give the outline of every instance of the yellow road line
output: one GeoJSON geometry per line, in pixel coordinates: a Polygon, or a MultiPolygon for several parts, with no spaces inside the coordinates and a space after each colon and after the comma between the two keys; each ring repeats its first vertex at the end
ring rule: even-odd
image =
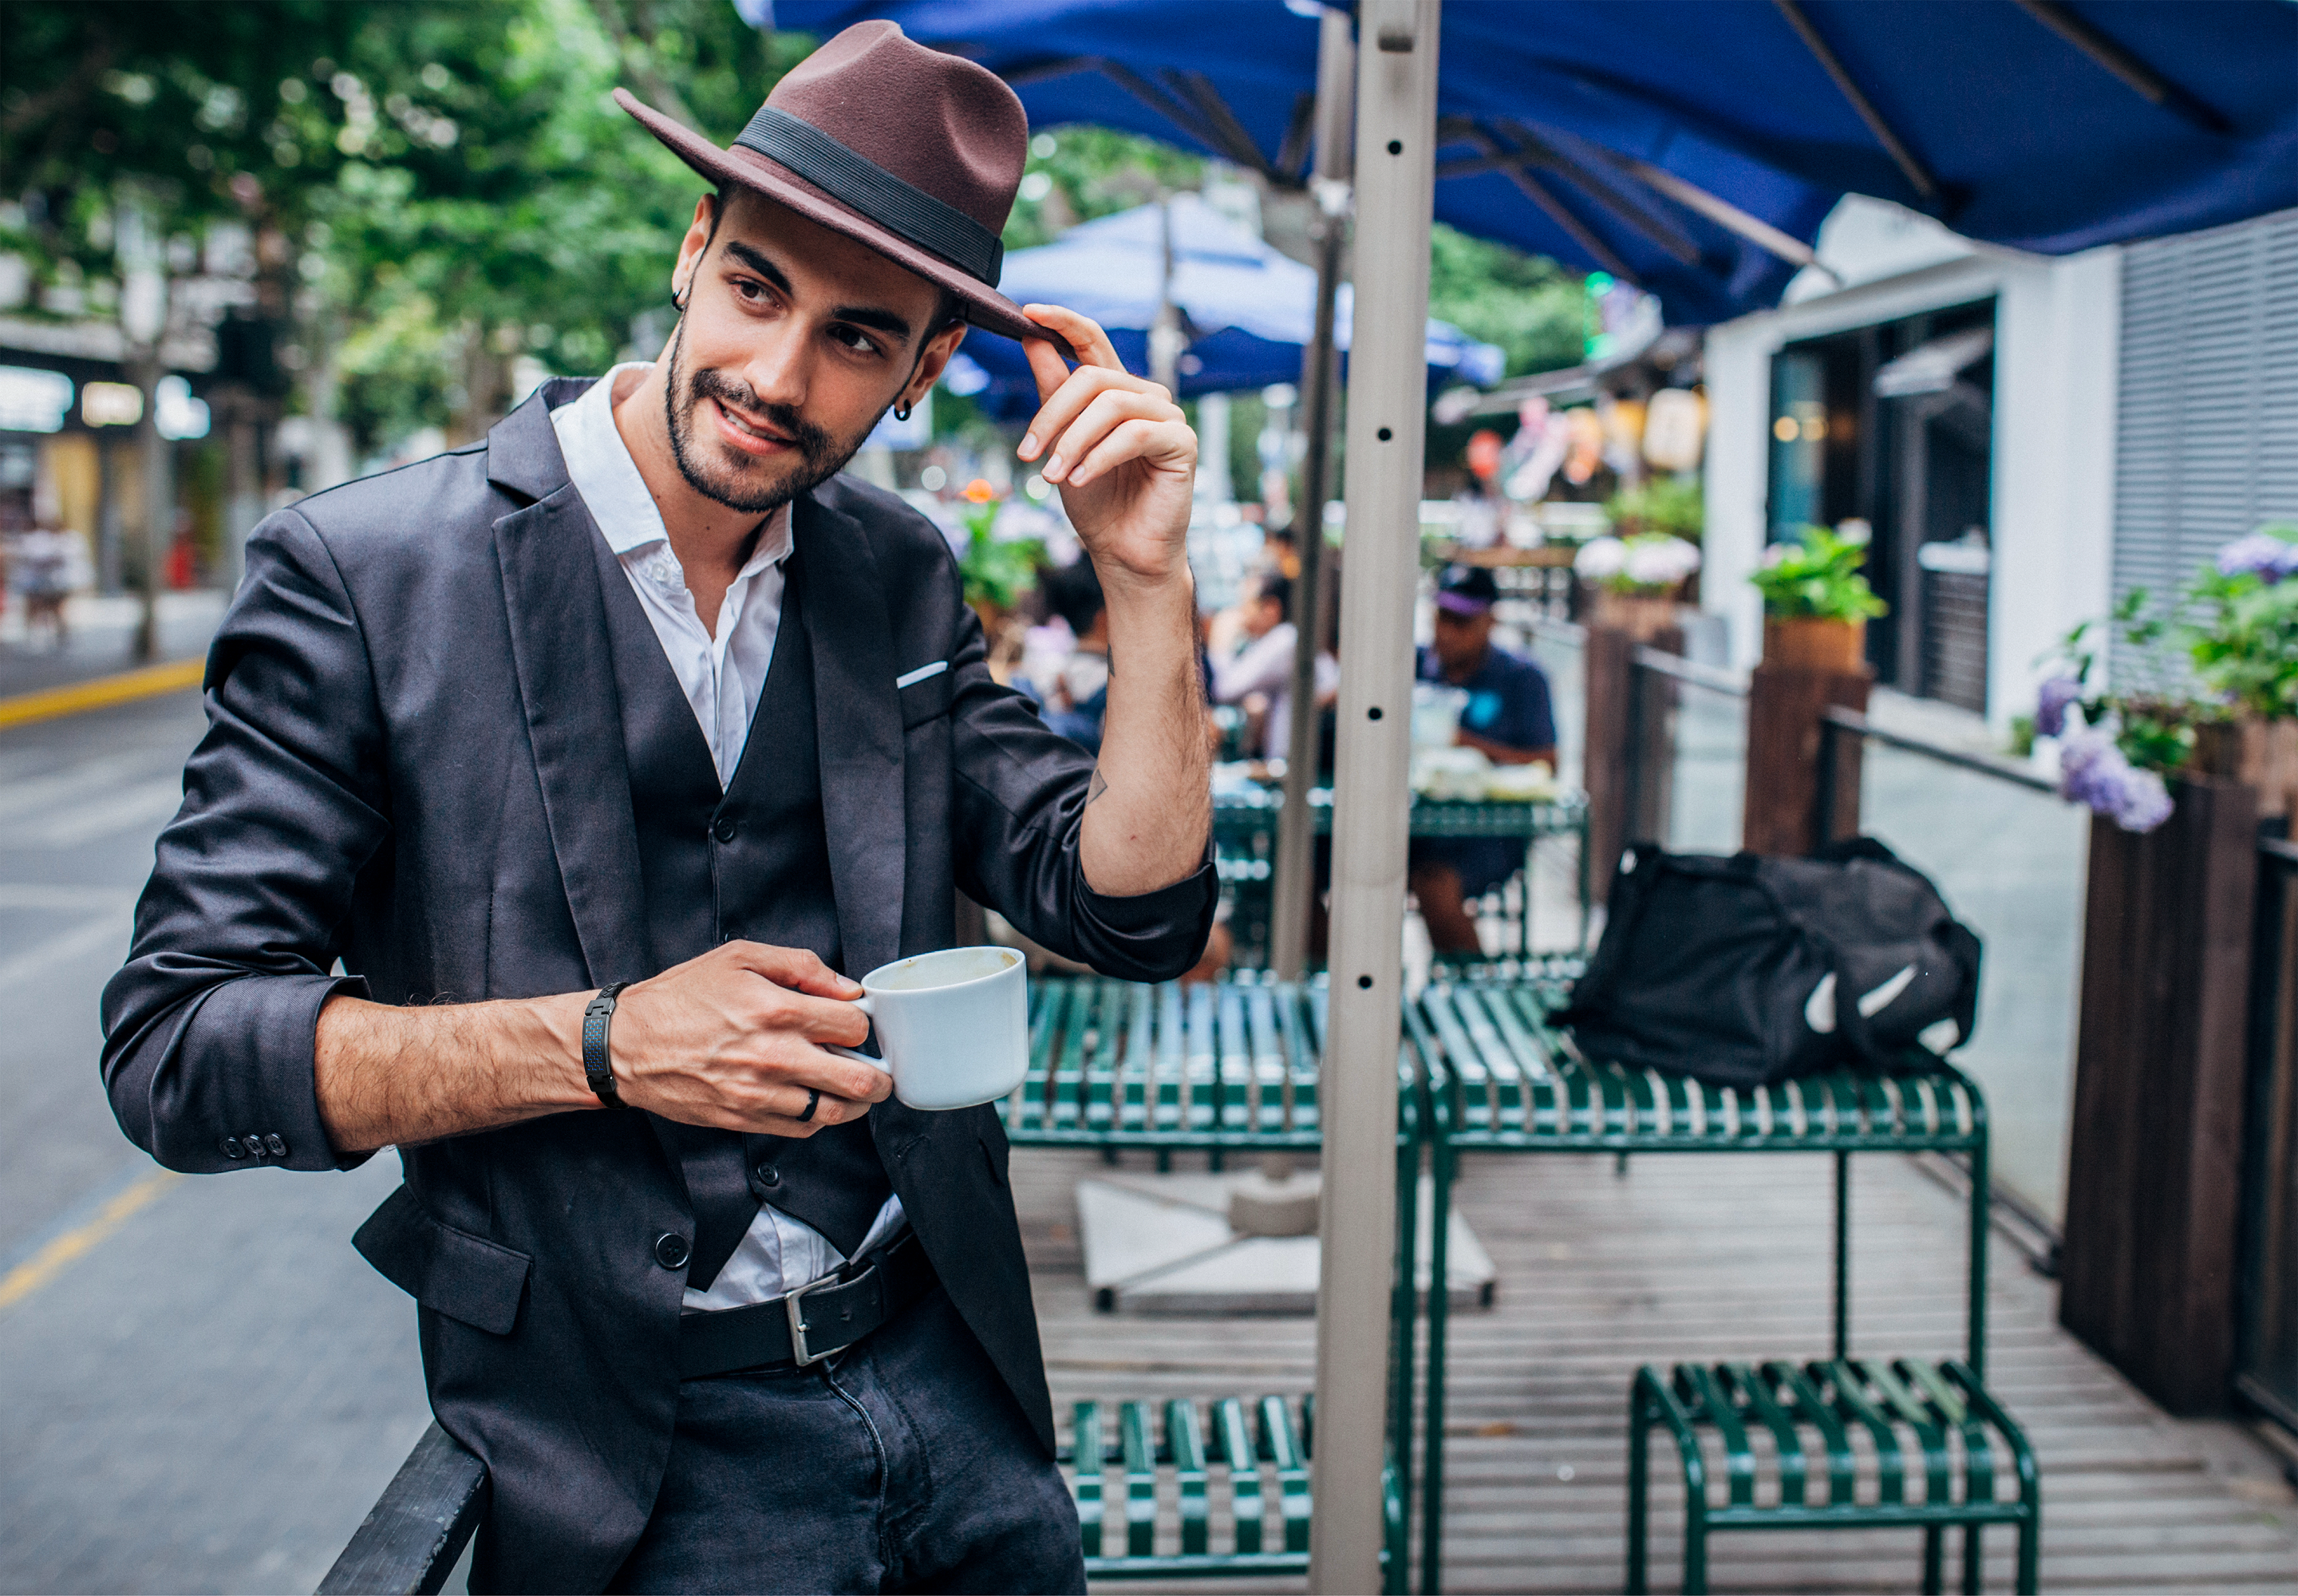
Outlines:
{"type": "Polygon", "coordinates": [[[31,1257],[0,1278],[0,1311],[32,1294],[118,1228],[125,1220],[178,1177],[175,1172],[155,1168],[105,1203],[95,1216],[85,1223],[54,1238],[31,1257]]]}
{"type": "Polygon", "coordinates": [[[46,690],[0,699],[0,729],[120,704],[198,685],[203,676],[204,660],[192,659],[141,668],[46,690]]]}

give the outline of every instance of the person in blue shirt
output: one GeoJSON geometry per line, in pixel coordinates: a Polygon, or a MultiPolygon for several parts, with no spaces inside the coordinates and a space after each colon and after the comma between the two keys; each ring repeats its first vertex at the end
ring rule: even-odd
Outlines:
{"type": "MultiPolygon", "coordinates": [[[[1495,764],[1545,763],[1555,768],[1557,740],[1549,682],[1540,666],[1495,645],[1491,639],[1498,588],[1489,569],[1449,566],[1439,577],[1433,644],[1418,651],[1418,678],[1466,690],[1455,743],[1481,750],[1495,764]]],[[[1525,860],[1525,846],[1516,839],[1417,839],[1410,846],[1409,880],[1438,957],[1483,957],[1476,922],[1467,905],[1504,882],[1525,860]]]]}

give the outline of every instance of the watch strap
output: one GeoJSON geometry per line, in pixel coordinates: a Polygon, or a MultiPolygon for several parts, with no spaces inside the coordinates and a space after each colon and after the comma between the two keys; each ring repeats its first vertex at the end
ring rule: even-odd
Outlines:
{"type": "Polygon", "coordinates": [[[583,1029],[583,1061],[587,1084],[606,1107],[619,1109],[628,1106],[621,1099],[611,1067],[609,1046],[610,1025],[619,993],[632,983],[620,980],[604,985],[586,1006],[583,1029]]]}

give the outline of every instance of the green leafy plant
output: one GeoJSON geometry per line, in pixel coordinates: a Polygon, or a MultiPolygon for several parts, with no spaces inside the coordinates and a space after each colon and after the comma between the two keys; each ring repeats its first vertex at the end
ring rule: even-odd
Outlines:
{"type": "Polygon", "coordinates": [[[1704,491],[1697,479],[1684,480],[1661,475],[1615,495],[1605,506],[1606,513],[1624,533],[1643,532],[1671,534],[1695,543],[1700,541],[1704,528],[1704,491]]]}
{"type": "Polygon", "coordinates": [[[1036,588],[1037,572],[1046,559],[1042,540],[1029,538],[1000,541],[994,536],[999,505],[991,500],[976,502],[962,517],[969,540],[959,562],[966,602],[1011,611],[1023,595],[1036,588]]]}
{"type": "Polygon", "coordinates": [[[1806,527],[1801,542],[1773,544],[1766,551],[1763,564],[1749,578],[1763,595],[1765,616],[1773,619],[1862,620],[1888,613],[1888,606],[1875,595],[1861,570],[1868,551],[1864,542],[1814,525],[1806,527]]]}
{"type": "Polygon", "coordinates": [[[2203,567],[2187,591],[2190,610],[2207,617],[2189,628],[2189,650],[2195,679],[2235,710],[2268,718],[2298,716],[2298,526],[2284,524],[2265,526],[2222,549],[2212,565],[2203,567]]]}

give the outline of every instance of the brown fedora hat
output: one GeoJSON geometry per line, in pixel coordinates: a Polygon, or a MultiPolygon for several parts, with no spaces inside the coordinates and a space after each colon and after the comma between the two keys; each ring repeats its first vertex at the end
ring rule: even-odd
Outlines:
{"type": "Polygon", "coordinates": [[[1004,258],[1000,236],[1022,175],[1028,136],[1027,115],[1010,87],[978,64],[915,44],[891,21],[869,21],[839,33],[782,78],[732,147],[722,149],[618,87],[616,101],[706,179],[745,186],[873,250],[956,295],[965,320],[1012,338],[1042,338],[1067,347],[996,290],[1004,258]]]}

